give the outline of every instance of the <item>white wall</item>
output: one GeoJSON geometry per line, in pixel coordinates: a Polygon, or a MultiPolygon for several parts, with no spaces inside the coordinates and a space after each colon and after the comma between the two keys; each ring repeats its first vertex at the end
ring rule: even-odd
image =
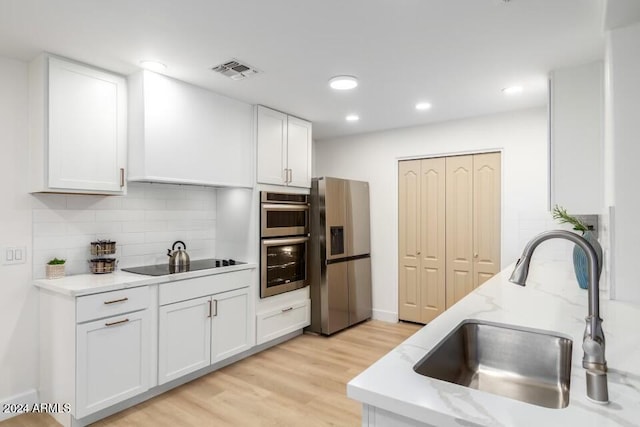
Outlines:
{"type": "Polygon", "coordinates": [[[0,57],[0,181],[3,185],[0,207],[0,249],[9,246],[27,246],[27,259],[25,264],[15,265],[0,265],[0,323],[2,330],[0,334],[0,403],[37,388],[38,380],[38,355],[37,351],[38,297],[37,291],[31,284],[31,197],[28,193],[27,182],[27,148],[28,144],[27,125],[27,67],[25,63],[0,57]]]}
{"type": "Polygon", "coordinates": [[[627,301],[640,302],[640,277],[637,269],[640,238],[640,228],[637,223],[640,218],[640,192],[638,188],[640,173],[637,163],[640,156],[640,123],[637,118],[640,107],[640,22],[627,27],[613,30],[608,34],[607,51],[608,84],[607,89],[608,106],[607,123],[607,151],[613,159],[607,159],[605,176],[614,183],[607,186],[608,193],[605,198],[614,203],[612,256],[614,263],[612,270],[614,286],[614,298],[627,301]]]}
{"type": "MultiPolygon", "coordinates": [[[[500,149],[502,153],[503,170],[502,217],[502,268],[517,260],[525,243],[535,234],[549,228],[555,228],[547,210],[548,192],[548,148],[546,108],[532,109],[417,127],[392,130],[329,140],[317,141],[315,145],[315,176],[331,176],[364,180],[370,182],[371,202],[371,231],[374,317],[392,320],[397,317],[397,163],[399,159],[500,149]]],[[[567,246],[560,241],[546,244],[548,250],[567,253],[567,246]]]]}

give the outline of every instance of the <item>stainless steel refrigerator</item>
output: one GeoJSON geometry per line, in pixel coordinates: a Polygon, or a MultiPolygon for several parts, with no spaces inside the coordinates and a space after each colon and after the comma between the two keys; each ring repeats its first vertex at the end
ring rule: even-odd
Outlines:
{"type": "Polygon", "coordinates": [[[311,324],[306,330],[328,335],[370,318],[372,311],[372,300],[370,240],[369,186],[367,182],[326,177],[312,179],[311,200],[311,232],[309,260],[311,304],[311,324]]]}

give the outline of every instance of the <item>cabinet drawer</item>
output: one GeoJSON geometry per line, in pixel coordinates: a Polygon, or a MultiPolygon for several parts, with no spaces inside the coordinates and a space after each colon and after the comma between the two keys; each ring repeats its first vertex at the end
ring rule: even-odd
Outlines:
{"type": "Polygon", "coordinates": [[[160,306],[219,293],[250,286],[252,282],[253,269],[249,270],[242,270],[223,273],[176,281],[159,285],[159,304],[160,306]]]}
{"type": "Polygon", "coordinates": [[[295,302],[271,311],[257,314],[257,344],[261,344],[267,342],[291,332],[304,328],[310,324],[310,300],[308,299],[303,301],[295,302]]]}
{"type": "Polygon", "coordinates": [[[85,322],[91,320],[107,317],[143,309],[149,307],[149,290],[147,286],[132,288],[80,297],[77,298],[76,309],[76,319],[77,323],[85,322]]]}

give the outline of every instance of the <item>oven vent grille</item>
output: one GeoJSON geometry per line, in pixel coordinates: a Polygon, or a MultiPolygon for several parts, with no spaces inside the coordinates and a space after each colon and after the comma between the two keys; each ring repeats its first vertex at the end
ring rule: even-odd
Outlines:
{"type": "Polygon", "coordinates": [[[231,60],[217,66],[213,67],[212,66],[212,70],[230,78],[233,80],[241,80],[248,77],[259,73],[260,72],[256,69],[235,59],[231,60]]]}

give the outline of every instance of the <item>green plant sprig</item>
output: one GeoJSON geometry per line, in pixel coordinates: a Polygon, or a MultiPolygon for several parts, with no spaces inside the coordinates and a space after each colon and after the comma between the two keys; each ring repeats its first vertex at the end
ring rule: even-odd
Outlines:
{"type": "Polygon", "coordinates": [[[581,221],[575,217],[568,214],[565,208],[555,205],[555,206],[552,212],[553,219],[558,220],[560,224],[567,223],[573,225],[573,229],[575,230],[584,232],[588,230],[588,226],[581,221]]]}
{"type": "Polygon", "coordinates": [[[66,260],[65,259],[61,259],[55,258],[53,259],[52,259],[46,264],[51,265],[60,265],[65,264],[66,260]]]}

